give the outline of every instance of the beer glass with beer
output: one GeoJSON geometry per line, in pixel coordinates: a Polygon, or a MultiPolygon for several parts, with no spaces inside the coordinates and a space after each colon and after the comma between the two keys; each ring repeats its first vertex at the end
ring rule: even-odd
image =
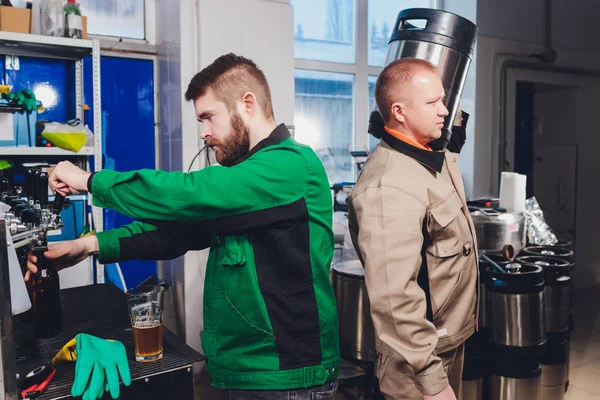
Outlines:
{"type": "Polygon", "coordinates": [[[163,354],[163,323],[162,319],[164,307],[164,294],[165,288],[161,286],[148,285],[144,285],[131,290],[127,292],[127,297],[128,309],[131,321],[135,347],[136,360],[142,362],[151,362],[162,358],[163,354]]]}

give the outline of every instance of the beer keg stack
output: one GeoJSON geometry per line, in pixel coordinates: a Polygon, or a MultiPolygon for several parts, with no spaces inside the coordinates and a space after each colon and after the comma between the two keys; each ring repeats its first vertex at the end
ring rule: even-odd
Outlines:
{"type": "Polygon", "coordinates": [[[487,299],[488,336],[489,342],[488,346],[489,378],[487,387],[488,399],[495,400],[540,399],[541,381],[541,371],[540,359],[545,350],[546,338],[544,319],[544,293],[545,281],[542,267],[535,265],[523,265],[519,263],[508,263],[504,267],[484,260],[481,267],[485,272],[485,287],[487,299]]]}
{"type": "MultiPolygon", "coordinates": [[[[477,237],[480,248],[480,298],[479,331],[467,341],[465,349],[465,361],[461,400],[526,400],[563,400],[568,389],[570,340],[573,323],[571,297],[574,269],[574,254],[570,242],[560,242],[552,246],[525,245],[524,229],[512,229],[523,243],[514,247],[515,237],[507,236],[504,225],[499,225],[497,218],[493,227],[485,220],[486,239],[477,237]],[[495,235],[496,241],[490,244],[490,228],[495,235]],[[518,249],[515,255],[505,249],[518,249]]],[[[474,219],[476,229],[483,230],[478,224],[478,220],[474,219]]]]}
{"type": "Polygon", "coordinates": [[[574,255],[569,242],[560,242],[555,246],[530,246],[524,248],[517,260],[524,265],[538,265],[544,269],[545,285],[544,293],[545,301],[545,315],[547,339],[547,350],[541,360],[542,366],[542,399],[564,399],[564,394],[568,387],[569,380],[570,338],[573,327],[573,322],[571,300],[574,272],[574,255]]]}

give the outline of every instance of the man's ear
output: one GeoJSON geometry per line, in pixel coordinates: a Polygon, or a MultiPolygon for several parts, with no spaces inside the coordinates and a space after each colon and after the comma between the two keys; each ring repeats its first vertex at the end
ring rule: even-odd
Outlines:
{"type": "Polygon", "coordinates": [[[255,113],[258,106],[258,104],[255,95],[251,92],[246,92],[242,97],[242,104],[243,110],[246,114],[250,116],[254,114],[255,113]]]}
{"type": "Polygon", "coordinates": [[[396,120],[397,121],[401,123],[405,123],[405,115],[406,107],[404,103],[398,102],[392,104],[390,112],[390,119],[396,120]]]}

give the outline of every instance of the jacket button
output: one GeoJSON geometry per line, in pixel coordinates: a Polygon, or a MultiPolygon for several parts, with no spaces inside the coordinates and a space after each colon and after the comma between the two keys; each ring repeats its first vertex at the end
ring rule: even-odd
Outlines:
{"type": "Polygon", "coordinates": [[[454,157],[452,157],[452,162],[456,162],[456,158],[454,157]]]}

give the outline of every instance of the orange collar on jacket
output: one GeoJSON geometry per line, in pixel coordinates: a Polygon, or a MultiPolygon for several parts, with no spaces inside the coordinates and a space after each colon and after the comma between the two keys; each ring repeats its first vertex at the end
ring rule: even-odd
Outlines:
{"type": "Polygon", "coordinates": [[[388,127],[389,126],[384,126],[385,130],[391,135],[400,140],[410,145],[418,148],[423,150],[432,151],[431,147],[427,145],[422,145],[406,135],[399,131],[388,127]]]}

